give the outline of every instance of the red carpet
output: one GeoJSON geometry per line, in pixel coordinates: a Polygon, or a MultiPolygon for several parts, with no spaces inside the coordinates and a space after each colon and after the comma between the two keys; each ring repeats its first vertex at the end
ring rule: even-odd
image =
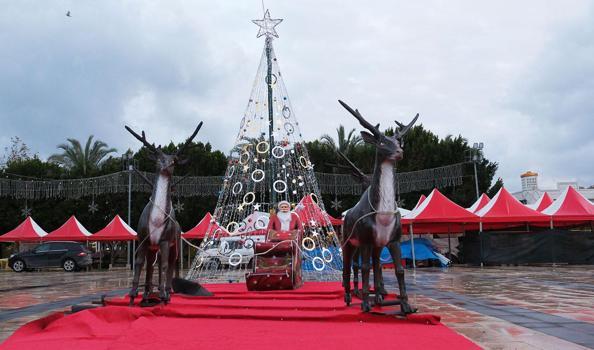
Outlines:
{"type": "Polygon", "coordinates": [[[246,349],[340,349],[372,346],[379,349],[479,349],[476,345],[439,323],[439,317],[428,315],[415,315],[406,319],[398,319],[388,316],[368,314],[361,314],[358,302],[347,308],[342,301],[342,289],[339,283],[309,283],[295,291],[261,292],[248,292],[244,284],[229,284],[207,285],[208,289],[215,293],[215,297],[205,298],[174,296],[170,305],[150,308],[127,308],[127,299],[115,299],[110,301],[108,306],[65,316],[59,313],[28,323],[19,329],[1,345],[0,349],[34,349],[38,350],[65,349],[246,349]]]}

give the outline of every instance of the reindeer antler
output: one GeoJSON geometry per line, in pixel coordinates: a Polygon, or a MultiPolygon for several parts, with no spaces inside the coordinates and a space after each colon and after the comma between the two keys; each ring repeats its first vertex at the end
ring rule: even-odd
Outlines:
{"type": "Polygon", "coordinates": [[[365,186],[369,186],[370,182],[370,178],[359,169],[347,156],[337,149],[336,152],[348,165],[349,166],[345,166],[339,165],[341,168],[350,170],[351,174],[351,176],[355,177],[357,180],[365,186]]]}
{"type": "Polygon", "coordinates": [[[125,129],[129,132],[136,138],[144,144],[148,149],[154,153],[158,152],[157,148],[152,144],[149,143],[146,138],[145,133],[144,131],[141,132],[142,136],[139,135],[135,132],[129,127],[125,125],[125,129]]]}
{"type": "Polygon", "coordinates": [[[340,100],[337,101],[357,119],[361,125],[372,133],[375,137],[380,137],[381,133],[378,128],[374,126],[363,118],[363,117],[357,109],[354,110],[344,102],[340,100]]]}
{"type": "Polygon", "coordinates": [[[398,138],[402,138],[410,129],[417,120],[419,116],[419,114],[417,113],[413,120],[407,125],[406,126],[398,121],[395,121],[399,128],[396,133],[396,137],[398,138]]]}
{"type": "Polygon", "coordinates": [[[182,154],[195,137],[200,129],[202,128],[203,122],[200,122],[193,133],[186,141],[178,150],[176,153],[176,155],[178,155],[182,154]]]}

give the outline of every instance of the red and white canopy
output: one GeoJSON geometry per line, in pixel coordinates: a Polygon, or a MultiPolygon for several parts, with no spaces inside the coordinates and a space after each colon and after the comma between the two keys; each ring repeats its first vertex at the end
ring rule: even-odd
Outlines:
{"type": "Polygon", "coordinates": [[[0,236],[0,242],[17,242],[30,241],[28,242],[40,241],[43,237],[47,235],[47,232],[40,227],[31,217],[27,217],[21,224],[14,229],[4,235],[0,236]]]}
{"type": "Polygon", "coordinates": [[[464,208],[451,201],[435,188],[428,197],[416,208],[403,218],[403,224],[409,224],[411,223],[416,226],[418,224],[433,224],[454,223],[458,223],[462,224],[467,223],[475,223],[479,221],[478,217],[464,208]]]}
{"type": "Polygon", "coordinates": [[[91,233],[76,219],[74,215],[73,215],[59,228],[51,232],[47,235],[42,238],[42,240],[47,241],[86,241],[90,240],[91,233]]]}
{"type": "Polygon", "coordinates": [[[108,225],[101,230],[92,235],[88,240],[97,241],[128,241],[137,239],[137,234],[127,223],[123,221],[119,215],[116,215],[108,225]]]}
{"type": "Polygon", "coordinates": [[[182,237],[186,239],[204,239],[206,235],[211,236],[216,232],[221,234],[221,236],[226,236],[229,234],[219,226],[219,224],[214,221],[211,214],[208,212],[200,221],[195,227],[190,230],[186,232],[182,232],[182,237]]]}
{"type": "Polygon", "coordinates": [[[426,196],[422,194],[419,198],[416,204],[413,209],[413,210],[417,208],[426,198],[426,196]]]}
{"type": "Polygon", "coordinates": [[[329,215],[324,211],[320,207],[317,203],[317,197],[315,201],[314,198],[311,194],[308,194],[296,205],[295,210],[302,222],[303,226],[328,226],[332,224],[329,215]]]}
{"type": "Polygon", "coordinates": [[[500,228],[518,226],[528,223],[548,222],[550,217],[527,207],[510,194],[503,186],[492,199],[483,208],[475,213],[480,217],[483,228],[500,228]]]}
{"type": "Polygon", "coordinates": [[[526,206],[528,207],[535,210],[539,212],[541,212],[546,208],[550,206],[553,202],[552,198],[551,198],[547,192],[542,193],[544,194],[534,203],[526,206]]]}
{"type": "Polygon", "coordinates": [[[594,205],[580,193],[569,185],[562,193],[559,198],[548,207],[542,211],[543,214],[550,215],[554,226],[558,226],[566,224],[573,224],[580,222],[594,221],[594,205]]]}
{"type": "Polygon", "coordinates": [[[467,208],[470,212],[475,213],[479,210],[483,208],[490,200],[488,196],[484,193],[479,197],[479,199],[473,203],[471,207],[467,208]]]}

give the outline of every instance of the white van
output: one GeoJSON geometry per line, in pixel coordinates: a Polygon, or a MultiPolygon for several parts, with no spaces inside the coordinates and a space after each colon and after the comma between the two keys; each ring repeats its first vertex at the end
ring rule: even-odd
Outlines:
{"type": "Polygon", "coordinates": [[[237,236],[224,237],[217,239],[211,240],[207,242],[201,255],[201,260],[200,264],[211,270],[225,267],[230,268],[238,267],[242,265],[246,265],[251,266],[253,262],[254,252],[254,246],[256,242],[265,242],[265,235],[259,235],[247,236],[239,235],[237,236]]]}

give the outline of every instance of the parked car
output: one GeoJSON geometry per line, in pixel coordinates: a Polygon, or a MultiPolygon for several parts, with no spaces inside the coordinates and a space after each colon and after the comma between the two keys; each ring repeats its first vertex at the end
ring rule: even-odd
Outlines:
{"type": "Polygon", "coordinates": [[[224,237],[219,239],[208,242],[204,250],[201,255],[201,265],[207,265],[209,269],[216,269],[226,267],[233,267],[246,264],[250,267],[253,262],[254,250],[254,243],[265,241],[265,236],[261,235],[255,235],[242,238],[241,236],[224,237]]]}
{"type": "Polygon", "coordinates": [[[70,272],[89,266],[92,262],[91,253],[82,243],[65,241],[63,242],[49,242],[41,244],[31,250],[10,255],[9,266],[16,272],[20,272],[31,269],[53,267],[62,267],[65,271],[70,272]]]}

